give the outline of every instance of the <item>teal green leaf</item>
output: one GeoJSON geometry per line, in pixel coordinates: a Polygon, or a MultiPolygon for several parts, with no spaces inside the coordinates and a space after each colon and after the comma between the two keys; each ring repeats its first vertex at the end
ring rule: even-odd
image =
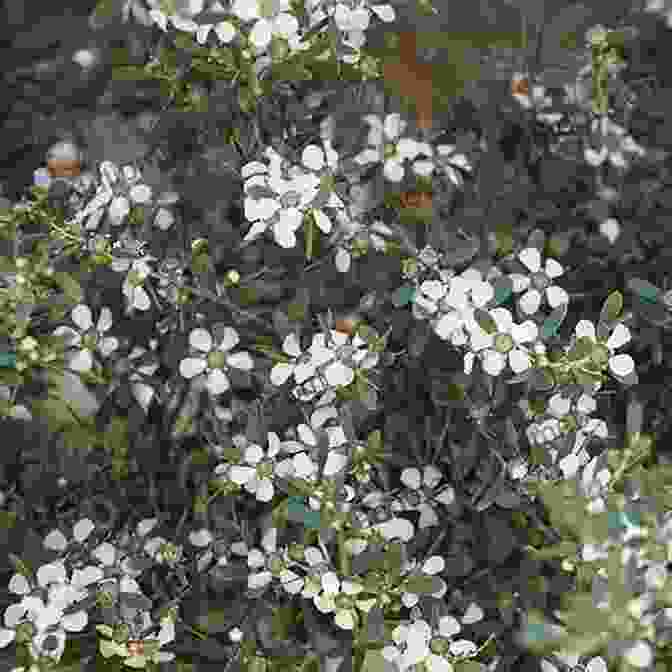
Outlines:
{"type": "Polygon", "coordinates": [[[392,301],[396,308],[403,307],[413,302],[416,294],[416,288],[408,283],[398,288],[393,294],[392,301]]]}
{"type": "Polygon", "coordinates": [[[15,368],[16,364],[16,354],[9,352],[2,352],[0,355],[0,368],[15,368]]]}
{"type": "Polygon", "coordinates": [[[655,303],[660,299],[661,290],[654,285],[644,280],[637,278],[632,278],[628,280],[627,285],[628,289],[636,294],[643,301],[649,303],[655,303]]]}
{"type": "Polygon", "coordinates": [[[494,286],[494,301],[495,305],[500,305],[505,302],[511,297],[513,284],[511,280],[508,276],[502,276],[495,281],[494,286]]]}
{"type": "Polygon", "coordinates": [[[306,507],[304,498],[295,496],[290,496],[287,503],[287,514],[288,520],[300,523],[305,527],[309,529],[320,529],[320,511],[313,511],[306,507]]]}

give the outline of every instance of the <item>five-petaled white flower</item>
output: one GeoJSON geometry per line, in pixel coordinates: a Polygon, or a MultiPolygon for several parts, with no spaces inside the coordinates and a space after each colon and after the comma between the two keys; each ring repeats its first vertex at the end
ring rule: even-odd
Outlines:
{"type": "Polygon", "coordinates": [[[237,331],[230,327],[224,327],[221,342],[215,347],[210,333],[202,328],[193,329],[190,334],[189,341],[191,347],[204,355],[199,357],[187,357],[180,362],[179,369],[181,376],[190,379],[207,372],[207,379],[205,385],[212,395],[217,395],[226,392],[230,387],[230,383],[225,371],[229,367],[245,371],[252,370],[254,363],[249,353],[242,351],[229,353],[240,341],[237,331]]]}
{"type": "Polygon", "coordinates": [[[523,344],[532,344],[538,338],[538,327],[533,321],[528,320],[521,324],[514,323],[511,313],[506,308],[495,308],[488,312],[495,322],[497,330],[495,334],[488,334],[480,328],[472,332],[469,346],[471,351],[466,353],[464,359],[464,371],[468,376],[471,372],[477,354],[480,358],[484,371],[490,375],[497,376],[502,372],[508,363],[514,373],[518,374],[527,370],[531,366],[530,349],[523,344]]]}
{"type": "Polygon", "coordinates": [[[510,275],[513,285],[513,291],[517,293],[524,292],[518,301],[519,308],[525,315],[531,315],[537,312],[542,304],[544,296],[552,308],[568,303],[569,297],[566,291],[558,286],[552,285],[551,281],[564,274],[564,269],[555,259],[547,258],[542,271],[541,254],[537,248],[530,247],[521,251],[518,256],[521,263],[531,272],[530,276],[515,273],[510,275]]]}
{"type": "Polygon", "coordinates": [[[65,336],[67,345],[70,350],[67,357],[69,368],[75,371],[89,372],[93,366],[93,360],[92,351],[97,350],[103,357],[107,357],[118,348],[120,342],[114,337],[107,337],[103,335],[112,327],[112,314],[110,309],[106,306],[101,309],[97,325],[93,329],[92,313],[89,307],[80,303],[71,310],[71,319],[79,329],[79,331],[65,325],[57,327],[52,333],[56,336],[65,336]]]}

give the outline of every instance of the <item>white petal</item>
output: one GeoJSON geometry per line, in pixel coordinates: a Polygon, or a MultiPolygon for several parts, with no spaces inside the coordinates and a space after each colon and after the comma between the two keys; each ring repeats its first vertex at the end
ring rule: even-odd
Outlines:
{"type": "Polygon", "coordinates": [[[89,518],[85,518],[80,520],[74,525],[73,530],[73,535],[76,541],[80,543],[87,539],[88,537],[95,528],[94,524],[89,518]]]}
{"type": "Polygon", "coordinates": [[[78,372],[87,372],[91,370],[93,366],[93,358],[91,354],[88,350],[82,350],[71,354],[68,358],[68,365],[71,370],[78,372]]]}
{"type": "Polygon", "coordinates": [[[213,369],[208,375],[206,385],[211,394],[216,395],[226,392],[230,387],[230,383],[228,378],[224,372],[218,369],[213,369]]]}
{"type": "Polygon", "coordinates": [[[45,587],[50,583],[65,583],[67,579],[65,565],[61,562],[54,562],[43,565],[37,572],[37,579],[38,583],[41,587],[45,587]]]}
{"type": "Polygon", "coordinates": [[[525,248],[519,253],[518,257],[519,259],[527,269],[534,273],[539,272],[541,268],[541,252],[536,248],[525,248]]]}
{"type": "Polygon", "coordinates": [[[609,367],[613,374],[620,377],[624,377],[627,376],[634,371],[635,366],[634,361],[630,355],[625,354],[622,354],[611,357],[609,360],[609,367]]]}
{"type": "Polygon", "coordinates": [[[320,209],[313,210],[313,215],[315,219],[315,223],[322,232],[326,234],[330,233],[332,228],[332,223],[328,216],[320,209]]]}
{"type": "Polygon", "coordinates": [[[265,49],[270,44],[272,37],[272,23],[265,19],[259,19],[255,24],[249,35],[249,38],[253,45],[259,49],[265,49]]]}
{"type": "Polygon", "coordinates": [[[303,150],[301,159],[304,165],[312,170],[319,171],[324,167],[324,151],[318,146],[313,144],[308,146],[303,150]]]}
{"type": "Polygon", "coordinates": [[[64,629],[70,632],[81,632],[86,626],[88,622],[88,616],[86,612],[82,610],[72,614],[63,616],[61,620],[64,629]]]}
{"type": "Polygon", "coordinates": [[[340,362],[333,362],[325,371],[325,377],[329,386],[346,386],[351,384],[354,380],[354,373],[352,369],[340,362]]]}
{"type": "Polygon", "coordinates": [[[328,455],[324,468],[323,475],[326,477],[331,477],[340,472],[347,466],[349,462],[348,457],[335,451],[331,451],[328,455]]]}
{"type": "Polygon", "coordinates": [[[545,265],[545,273],[549,279],[554,279],[563,275],[564,274],[564,270],[561,264],[556,260],[552,258],[547,258],[545,265]]]}
{"type": "Polygon", "coordinates": [[[263,449],[257,444],[250,444],[245,451],[245,461],[249,464],[255,465],[259,463],[263,459],[264,455],[263,449]]]}
{"type": "Polygon", "coordinates": [[[416,468],[405,468],[402,472],[400,478],[401,482],[407,487],[413,490],[417,490],[421,487],[422,479],[420,471],[416,468]]]}
{"type": "Polygon", "coordinates": [[[236,29],[234,25],[227,21],[222,21],[215,26],[215,31],[220,41],[227,44],[232,41],[235,37],[237,33],[236,29]]]}
{"type": "Polygon", "coordinates": [[[406,542],[413,538],[415,532],[413,524],[408,520],[401,518],[394,518],[385,522],[375,526],[387,540],[398,538],[405,542],[406,542]]]}
{"type": "Polygon", "coordinates": [[[396,183],[401,182],[404,176],[404,169],[402,164],[398,161],[392,159],[388,159],[385,163],[384,168],[384,174],[385,178],[392,182],[396,183]]]}
{"type": "Polygon", "coordinates": [[[129,195],[135,203],[144,204],[150,201],[152,196],[152,190],[150,186],[143,184],[132,186],[132,188],[129,191],[129,195]]]}
{"type": "Polygon", "coordinates": [[[71,315],[73,321],[79,328],[79,329],[84,331],[90,329],[93,325],[91,309],[86,305],[80,304],[73,308],[71,315]]]}
{"type": "Polygon", "coordinates": [[[294,365],[282,363],[277,363],[272,369],[270,375],[270,380],[273,385],[278,386],[282,386],[292,375],[294,371],[294,365]]]}
{"type": "Polygon", "coordinates": [[[439,574],[444,570],[445,566],[445,561],[443,557],[437,555],[431,557],[425,561],[422,567],[422,571],[427,574],[432,575],[439,574]]]}
{"type": "Polygon", "coordinates": [[[351,258],[349,252],[343,248],[339,248],[336,253],[335,258],[335,263],[336,267],[339,272],[344,273],[348,272],[351,262],[351,258]]]}
{"type": "Polygon", "coordinates": [[[206,330],[202,328],[196,328],[191,331],[189,338],[189,342],[192,347],[203,352],[208,352],[212,349],[213,343],[211,334],[206,330]]]}
{"type": "Polygon", "coordinates": [[[457,634],[461,631],[462,627],[458,620],[454,616],[448,615],[447,616],[441,617],[439,621],[439,631],[442,636],[449,638],[457,634]]]}
{"type": "Polygon", "coordinates": [[[580,320],[575,327],[575,334],[577,338],[586,337],[596,340],[596,332],[595,327],[593,323],[587,320],[580,320]]]}
{"type": "Polygon", "coordinates": [[[482,358],[482,365],[485,372],[492,376],[498,376],[503,370],[506,364],[506,358],[500,353],[493,350],[486,350],[482,358]]]}
{"type": "Polygon", "coordinates": [[[256,469],[252,467],[234,465],[229,469],[228,479],[240,485],[245,485],[250,479],[254,477],[256,473],[256,469]]]}
{"type": "Polygon", "coordinates": [[[262,479],[258,484],[256,492],[256,497],[258,501],[264,502],[268,502],[272,500],[274,495],[274,487],[272,481],[268,479],[262,479]]]}
{"type": "Polygon", "coordinates": [[[387,4],[383,4],[381,5],[372,5],[370,8],[382,21],[387,22],[391,22],[395,20],[396,14],[394,9],[391,5],[387,4]]]}
{"type": "Polygon", "coordinates": [[[50,532],[44,539],[43,544],[45,548],[56,551],[64,551],[67,547],[67,539],[60,530],[56,529],[50,532]]]}
{"type": "Polygon", "coordinates": [[[653,654],[650,645],[640,639],[631,647],[624,652],[623,656],[625,660],[633,666],[641,669],[646,668],[650,665],[653,659],[653,654]]]}
{"type": "Polygon", "coordinates": [[[236,330],[231,327],[225,327],[223,330],[222,338],[217,348],[221,351],[228,351],[237,345],[240,341],[239,335],[236,330]]]}
{"type": "Polygon", "coordinates": [[[301,357],[301,350],[299,341],[297,335],[294,333],[289,333],[285,338],[283,342],[283,351],[287,354],[293,357],[301,357]]]}
{"type": "Polygon", "coordinates": [[[397,138],[406,128],[406,122],[401,119],[401,115],[398,113],[391,113],[386,116],[383,127],[384,132],[388,139],[393,140],[397,138]]]}
{"type": "MultiPolygon", "coordinates": [[[[15,631],[7,629],[0,629],[0,648],[4,648],[14,641],[15,637],[15,631]]],[[[25,668],[17,668],[21,670],[25,668]]],[[[15,604],[10,606],[16,606],[15,604]]]]}
{"type": "Polygon", "coordinates": [[[562,288],[558,286],[550,286],[546,288],[546,294],[547,300],[549,304],[552,308],[556,308],[569,302],[569,296],[567,292],[562,288]]]}
{"type": "Polygon", "coordinates": [[[443,476],[440,470],[436,468],[433,464],[428,464],[422,471],[422,478],[423,482],[428,488],[433,489],[440,483],[443,476]]]}
{"type": "Polygon", "coordinates": [[[631,338],[630,330],[623,324],[619,323],[614,328],[606,344],[609,349],[613,351],[630,342],[631,338]]]}
{"type": "Polygon", "coordinates": [[[508,275],[512,282],[512,291],[515,293],[519,293],[525,290],[530,286],[531,280],[528,276],[521,274],[515,273],[508,275]]]}
{"type": "Polygon", "coordinates": [[[239,370],[250,371],[254,368],[254,362],[250,354],[244,351],[240,351],[227,356],[226,361],[228,365],[239,370]]]}
{"type": "MultiPolygon", "coordinates": [[[[30,584],[27,579],[23,575],[16,573],[12,577],[9,583],[8,588],[11,592],[17,595],[25,595],[29,593],[31,589],[30,584]]],[[[46,545],[46,538],[45,543],[46,545]]]]}
{"type": "Polygon", "coordinates": [[[273,30],[274,34],[284,37],[288,39],[295,35],[300,27],[297,19],[293,15],[286,12],[283,12],[276,16],[273,22],[273,30]]]}
{"type": "Polygon", "coordinates": [[[519,304],[521,311],[528,315],[534,315],[539,309],[541,304],[542,296],[538,290],[534,289],[530,289],[521,296],[519,300],[519,304]]]}
{"type": "Polygon", "coordinates": [[[179,373],[185,378],[190,379],[200,374],[205,370],[207,365],[205,360],[201,358],[184,358],[179,365],[179,373]]]}

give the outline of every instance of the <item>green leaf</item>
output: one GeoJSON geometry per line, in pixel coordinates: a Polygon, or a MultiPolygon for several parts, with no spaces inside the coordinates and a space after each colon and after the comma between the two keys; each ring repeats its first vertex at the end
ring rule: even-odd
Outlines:
{"type": "Polygon", "coordinates": [[[642,301],[653,304],[658,302],[661,294],[661,290],[652,284],[644,280],[637,278],[630,278],[627,283],[628,289],[636,294],[642,301]]]}
{"type": "Polygon", "coordinates": [[[63,291],[68,301],[73,304],[78,304],[82,302],[83,298],[83,292],[79,283],[70,274],[63,272],[55,272],[53,278],[54,280],[63,291]]]}
{"type": "Polygon", "coordinates": [[[381,652],[377,650],[369,650],[366,654],[362,667],[362,672],[393,672],[397,669],[395,665],[382,656],[381,652]]]}
{"type": "Polygon", "coordinates": [[[403,307],[413,302],[416,294],[416,288],[412,285],[408,284],[404,284],[393,293],[392,300],[394,306],[398,308],[403,307]]]}
{"type": "Polygon", "coordinates": [[[432,594],[438,592],[442,587],[442,582],[440,578],[436,576],[415,576],[408,579],[404,585],[406,591],[415,594],[432,594]]]}
{"type": "Polygon", "coordinates": [[[603,304],[600,315],[600,322],[608,322],[608,323],[616,321],[621,315],[623,307],[623,295],[618,291],[613,291],[608,297],[603,304]]]}
{"type": "Polygon", "coordinates": [[[570,361],[576,361],[588,358],[590,357],[593,351],[594,345],[593,341],[588,337],[584,336],[577,339],[574,345],[567,355],[570,361]]]}

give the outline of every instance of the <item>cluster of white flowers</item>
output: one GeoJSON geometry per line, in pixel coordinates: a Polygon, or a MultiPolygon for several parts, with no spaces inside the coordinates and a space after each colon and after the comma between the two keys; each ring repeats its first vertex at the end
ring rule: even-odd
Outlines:
{"type": "MultiPolygon", "coordinates": [[[[135,579],[143,570],[135,569],[132,561],[134,552],[146,553],[158,560],[162,554],[158,547],[166,547],[165,540],[159,538],[143,539],[157,524],[157,519],[145,519],[139,522],[135,534],[121,536],[118,547],[108,542],[95,545],[95,525],[90,519],[84,518],[73,525],[71,537],[67,538],[60,529],[53,529],[45,538],[43,544],[46,549],[58,553],[59,558],[40,567],[33,576],[23,570],[14,574],[9,582],[9,591],[21,597],[20,602],[9,605],[5,610],[4,617],[5,628],[0,629],[0,646],[4,647],[14,641],[27,645],[33,664],[58,664],[65,650],[68,632],[82,632],[89,620],[85,608],[77,609],[78,603],[83,605],[92,594],[117,602],[124,593],[142,594],[135,579]],[[88,552],[89,561],[83,560],[88,552]],[[78,551],[74,556],[69,552],[78,551]]],[[[158,651],[162,646],[174,640],[175,634],[174,621],[169,617],[161,618],[159,634],[144,634],[155,626],[147,610],[129,609],[128,640],[110,642],[105,654],[121,656],[129,667],[144,667],[148,661],[161,662],[173,660],[175,654],[158,651]]],[[[115,631],[110,626],[98,626],[99,630],[111,638],[115,631]]]]}
{"type": "Polygon", "coordinates": [[[312,401],[316,396],[333,391],[338,387],[344,387],[353,383],[357,372],[372,369],[378,364],[379,355],[369,349],[367,342],[358,335],[350,336],[342,332],[331,329],[328,336],[323,333],[314,334],[311,345],[306,352],[302,352],[297,336],[290,333],[283,341],[283,352],[290,358],[290,362],[280,362],[273,367],[270,376],[271,383],[278,386],[282,385],[293,376],[296,383],[292,394],[301,401],[312,401]]]}
{"type": "Polygon", "coordinates": [[[325,185],[324,178],[338,163],[338,156],[328,145],[324,149],[316,145],[309,145],[302,152],[302,166],[293,166],[287,171],[283,171],[282,159],[271,147],[265,152],[269,162],[269,166],[257,161],[242,166],[241,174],[245,181],[244,190],[245,195],[244,206],[245,217],[253,225],[244,238],[245,242],[254,240],[271,226],[277,244],[285,248],[293,248],[296,244],[296,232],[303,224],[307,216],[312,217],[314,222],[325,235],[332,231],[332,220],[323,208],[335,209],[344,211],[345,205],[338,195],[325,185]],[[283,172],[291,173],[286,178],[283,172]]]}

